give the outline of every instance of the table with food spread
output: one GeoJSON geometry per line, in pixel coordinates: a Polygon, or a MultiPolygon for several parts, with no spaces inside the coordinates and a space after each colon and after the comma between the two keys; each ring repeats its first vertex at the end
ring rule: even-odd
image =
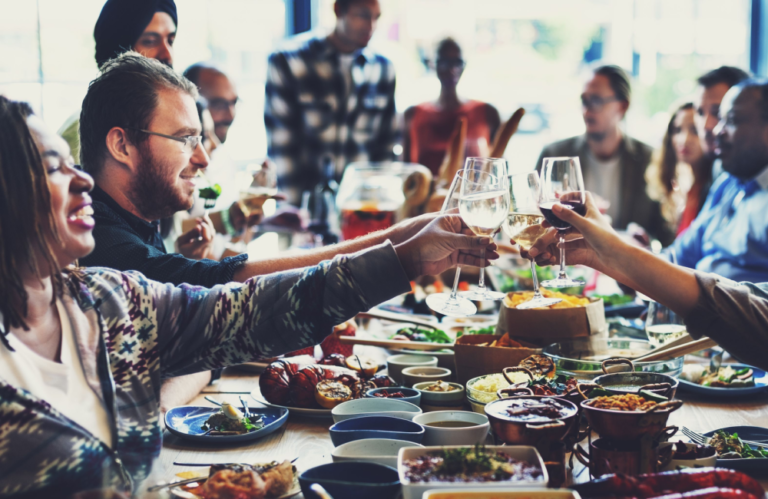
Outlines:
{"type": "MultiPolygon", "coordinates": [[[[768,381],[763,370],[728,362],[711,370],[707,361],[689,355],[698,344],[690,338],[676,338],[654,349],[644,340],[577,333],[550,343],[551,338],[534,339],[507,326],[520,321],[538,322],[537,312],[563,312],[573,315],[579,305],[552,310],[516,310],[505,305],[499,317],[437,325],[420,318],[417,325],[358,318],[359,329],[346,323],[332,337],[334,347],[263,363],[231,368],[188,405],[168,411],[162,452],[147,485],[179,484],[156,492],[174,497],[303,497],[437,499],[529,497],[745,498],[764,497],[768,482],[768,438],[768,381]],[[393,348],[392,341],[402,341],[403,348],[393,348]]],[[[597,316],[586,310],[594,301],[586,300],[581,306],[593,322],[597,316]]]]}

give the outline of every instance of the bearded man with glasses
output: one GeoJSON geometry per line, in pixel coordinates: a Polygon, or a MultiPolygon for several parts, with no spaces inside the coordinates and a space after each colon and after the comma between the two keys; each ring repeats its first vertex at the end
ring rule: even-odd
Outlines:
{"type": "Polygon", "coordinates": [[[651,200],[646,193],[645,169],[650,162],[653,151],[652,147],[627,135],[621,130],[621,124],[630,105],[631,87],[627,74],[617,66],[608,65],[596,68],[584,86],[581,96],[582,114],[586,129],[584,134],[551,144],[544,148],[537,163],[537,169],[541,168],[543,158],[560,156],[579,157],[587,189],[596,195],[601,211],[610,217],[615,228],[626,229],[631,223],[644,229],[638,231],[643,239],[647,239],[644,231],[666,245],[674,240],[674,234],[666,225],[658,202],[651,200]]]}

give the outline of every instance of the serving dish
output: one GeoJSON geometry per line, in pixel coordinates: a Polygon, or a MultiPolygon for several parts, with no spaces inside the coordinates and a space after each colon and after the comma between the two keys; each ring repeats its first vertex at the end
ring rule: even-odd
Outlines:
{"type": "MultiPolygon", "coordinates": [[[[719,467],[727,468],[758,475],[768,475],[768,458],[764,458],[724,459],[718,458],[715,463],[719,467]]],[[[713,437],[716,431],[723,431],[730,434],[737,433],[742,439],[760,442],[766,441],[765,448],[768,449],[768,428],[757,427],[753,426],[736,426],[722,428],[702,434],[709,438],[713,437]]]]}
{"type": "Polygon", "coordinates": [[[460,411],[434,411],[416,416],[413,421],[423,426],[425,431],[423,442],[425,446],[467,445],[484,444],[490,429],[489,419],[485,416],[474,412],[460,411]],[[429,425],[440,422],[450,424],[471,424],[474,426],[454,427],[439,427],[429,425]]]}
{"type": "Polygon", "coordinates": [[[398,399],[368,398],[351,400],[338,405],[332,411],[332,416],[335,423],[345,420],[365,416],[385,416],[411,420],[417,415],[421,414],[423,410],[414,404],[398,399]]]}
{"type": "Polygon", "coordinates": [[[445,392],[426,390],[436,382],[428,382],[417,383],[412,387],[419,392],[424,405],[433,407],[438,406],[461,406],[463,402],[465,394],[465,390],[463,385],[456,383],[445,383],[453,389],[445,392]]]}
{"type": "Polygon", "coordinates": [[[268,407],[284,409],[288,410],[289,413],[308,417],[323,418],[330,418],[332,415],[332,409],[316,408],[304,408],[289,406],[285,406],[273,404],[267,401],[266,400],[258,389],[251,391],[251,397],[258,402],[268,407]]]}
{"type": "Polygon", "coordinates": [[[568,434],[577,429],[579,409],[575,404],[561,398],[542,396],[523,396],[497,400],[486,405],[484,409],[496,437],[500,441],[510,445],[540,445],[542,441],[553,442],[562,441],[568,434]],[[536,413],[541,408],[547,409],[547,412],[536,413]],[[510,414],[510,409],[521,414],[517,415],[510,414]]]}
{"type": "Polygon", "coordinates": [[[400,385],[405,386],[404,379],[402,373],[404,369],[415,366],[424,367],[436,367],[438,363],[438,359],[434,356],[430,355],[404,354],[398,354],[387,358],[386,360],[388,375],[394,379],[400,385]]]}
{"type": "MultiPolygon", "coordinates": [[[[711,456],[693,459],[677,459],[672,456],[672,459],[661,469],[658,471],[666,471],[675,470],[679,468],[697,468],[716,467],[717,456],[712,447],[706,447],[713,452],[711,456]]],[[[659,444],[660,453],[662,454],[666,452],[674,452],[674,450],[667,450],[668,447],[683,445],[687,451],[694,449],[699,445],[694,443],[672,442],[664,442],[659,444]]]]}
{"type": "Polygon", "coordinates": [[[588,404],[596,399],[589,399],[582,402],[581,407],[586,416],[591,429],[603,438],[608,438],[618,441],[636,440],[647,434],[656,437],[665,427],[670,414],[680,408],[684,403],[680,400],[672,400],[660,403],[647,411],[625,411],[593,407],[588,404]]]}
{"type": "Polygon", "coordinates": [[[451,372],[449,369],[437,367],[420,367],[414,366],[406,368],[402,371],[402,375],[405,386],[410,387],[418,383],[429,381],[434,381],[441,380],[447,382],[451,376],[451,372]]]}
{"type": "MultiPolygon", "coordinates": [[[[434,447],[412,448],[404,448],[399,451],[397,468],[402,486],[403,499],[421,499],[424,492],[431,490],[449,490],[454,493],[458,493],[464,490],[475,490],[479,486],[477,482],[411,482],[407,477],[407,469],[405,461],[425,456],[435,452],[454,449],[467,449],[466,446],[438,446],[434,447]]],[[[511,447],[499,446],[485,446],[486,450],[494,452],[502,452],[515,460],[524,462],[537,468],[537,477],[527,480],[509,480],[497,482],[484,482],[481,486],[484,490],[491,491],[518,489],[545,489],[549,480],[548,474],[540,455],[534,447],[526,446],[515,446],[511,447]]]]}
{"type": "Polygon", "coordinates": [[[423,426],[408,420],[398,418],[382,416],[364,416],[337,422],[329,428],[330,436],[334,446],[339,446],[345,443],[357,440],[373,438],[382,438],[411,441],[417,443],[422,443],[425,431],[423,426]]]}
{"type": "Polygon", "coordinates": [[[403,348],[393,348],[388,350],[394,354],[399,354],[429,356],[437,358],[437,367],[443,367],[449,369],[454,373],[456,369],[455,364],[455,353],[453,349],[432,350],[428,351],[403,348]]]}
{"type": "Polygon", "coordinates": [[[331,454],[334,462],[351,461],[371,462],[396,468],[399,449],[406,447],[422,447],[422,445],[410,441],[391,439],[364,439],[349,442],[334,448],[331,454]]]}
{"type": "Polygon", "coordinates": [[[299,483],[303,494],[306,499],[321,499],[309,487],[315,483],[319,484],[335,499],[396,499],[400,493],[401,488],[397,470],[380,464],[363,462],[338,462],[322,465],[306,470],[299,475],[299,483]]]}
{"type": "Polygon", "coordinates": [[[636,393],[641,390],[647,390],[670,399],[674,398],[679,384],[681,380],[665,374],[650,372],[640,372],[634,370],[634,363],[627,359],[615,359],[602,362],[602,370],[605,374],[599,375],[592,382],[617,393],[636,393]],[[628,372],[616,372],[608,373],[606,368],[611,365],[620,365],[623,364],[628,368],[628,372]]]}
{"type": "MultiPolygon", "coordinates": [[[[199,481],[178,486],[173,486],[168,489],[171,496],[176,499],[204,499],[202,487],[207,480],[209,475],[209,467],[204,467],[188,471],[177,473],[177,476],[183,481],[192,478],[199,478],[199,481]]],[[[299,480],[299,475],[294,468],[293,483],[289,491],[279,496],[273,497],[268,497],[265,499],[287,499],[298,495],[301,491],[299,480]]]]}
{"type": "Polygon", "coordinates": [[[180,406],[171,409],[165,413],[165,424],[169,432],[182,438],[193,441],[211,443],[235,443],[255,440],[263,437],[277,430],[286,423],[289,412],[284,408],[249,408],[251,415],[261,415],[264,427],[254,431],[237,435],[206,435],[207,431],[201,428],[211,415],[219,412],[220,407],[186,406],[180,406]]]}
{"type": "MultiPolygon", "coordinates": [[[[602,361],[611,358],[633,358],[650,352],[652,348],[648,341],[639,340],[596,338],[592,337],[556,343],[544,348],[543,353],[554,360],[558,374],[565,374],[574,376],[579,379],[590,381],[602,374],[602,361]]],[[[635,362],[635,371],[661,373],[677,378],[682,371],[684,358],[679,357],[674,359],[663,361],[635,362]]]]}
{"type": "Polygon", "coordinates": [[[768,392],[768,374],[763,370],[742,364],[727,364],[735,369],[741,369],[749,367],[753,370],[755,386],[751,387],[738,388],[728,387],[711,387],[703,386],[680,378],[680,390],[689,393],[704,395],[709,398],[726,399],[755,395],[768,392]]]}
{"type": "Polygon", "coordinates": [[[420,404],[422,397],[422,393],[416,389],[404,387],[387,387],[385,388],[378,388],[370,389],[365,393],[364,398],[388,399],[408,402],[418,406],[420,404]],[[393,393],[395,392],[399,392],[406,396],[394,398],[378,396],[375,394],[386,393],[393,393]]]}
{"type": "Polygon", "coordinates": [[[512,491],[490,491],[480,488],[463,490],[458,492],[441,490],[429,490],[424,493],[421,499],[582,499],[578,492],[566,489],[550,489],[546,490],[534,489],[523,489],[512,491]]]}

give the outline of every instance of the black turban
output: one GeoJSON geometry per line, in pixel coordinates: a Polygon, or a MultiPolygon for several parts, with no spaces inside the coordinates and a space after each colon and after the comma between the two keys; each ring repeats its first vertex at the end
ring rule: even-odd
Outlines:
{"type": "Polygon", "coordinates": [[[156,12],[164,12],[170,15],[177,27],[178,25],[176,6],[174,0],[108,0],[102,9],[94,30],[94,37],[96,44],[96,60],[99,67],[112,58],[132,49],[156,12]]]}

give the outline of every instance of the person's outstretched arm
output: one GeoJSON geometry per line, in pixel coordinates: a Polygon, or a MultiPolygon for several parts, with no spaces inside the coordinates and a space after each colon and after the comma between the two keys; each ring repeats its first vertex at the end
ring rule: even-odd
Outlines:
{"type": "MultiPolygon", "coordinates": [[[[587,265],[601,272],[667,306],[685,318],[689,333],[694,337],[709,336],[738,358],[753,365],[768,367],[768,293],[764,287],[747,284],[739,284],[716,275],[700,272],[673,264],[623,240],[599,213],[590,194],[587,198],[587,214],[583,217],[557,204],[553,209],[555,214],[572,225],[583,238],[566,242],[566,258],[569,263],[587,265]]],[[[559,263],[555,231],[551,231],[535,244],[524,256],[536,257],[538,264],[547,265],[559,263]]]]}

